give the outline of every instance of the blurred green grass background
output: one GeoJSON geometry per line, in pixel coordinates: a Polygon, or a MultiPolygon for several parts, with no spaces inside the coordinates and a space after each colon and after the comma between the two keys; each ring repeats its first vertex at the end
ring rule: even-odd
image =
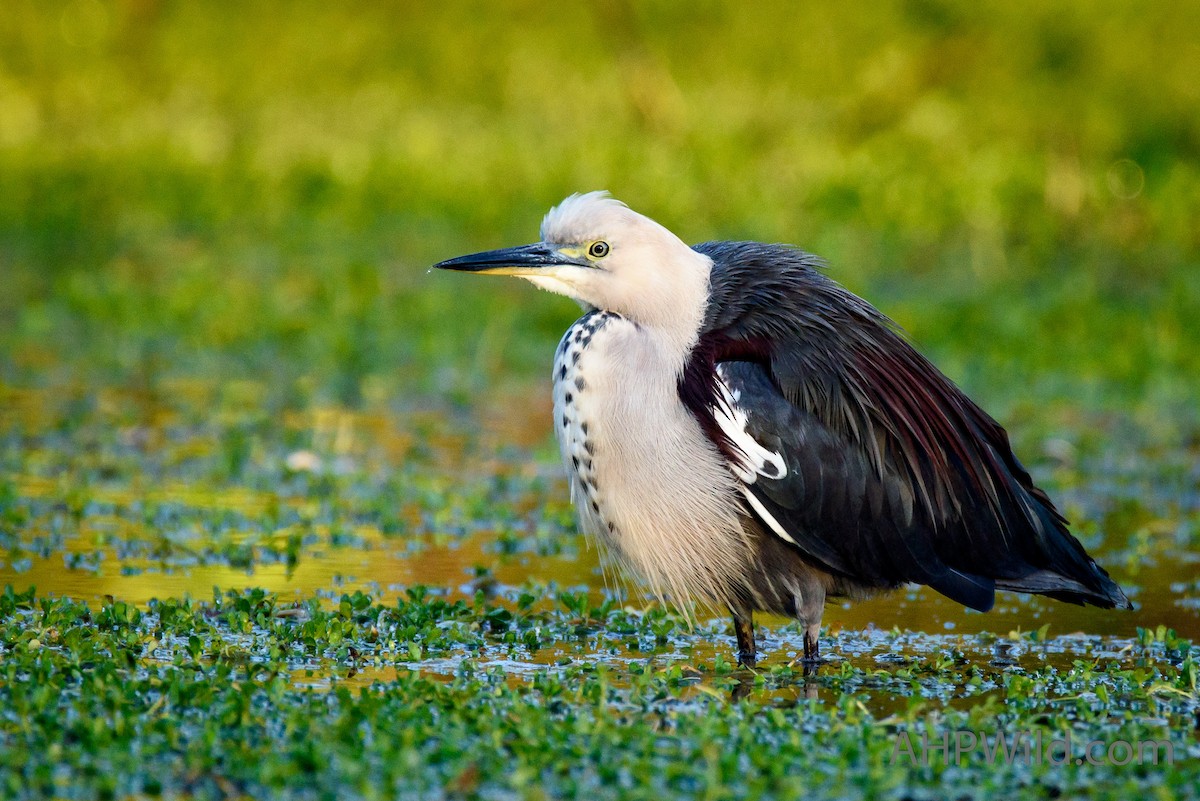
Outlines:
{"type": "Polygon", "coordinates": [[[947,371],[1007,423],[1047,428],[1116,417],[1155,441],[1200,437],[1196,407],[1200,349],[1200,3],[991,3],[927,0],[859,4],[608,2],[565,8],[530,2],[487,4],[170,3],[145,0],[11,1],[0,20],[0,381],[13,386],[152,386],[166,377],[264,381],[277,404],[454,401],[485,402],[489,388],[541,380],[573,306],[511,282],[426,274],[429,263],[463,252],[534,240],[541,213],[570,192],[605,188],[692,241],[740,237],[794,243],[824,256],[836,278],[885,309],[947,371]]]}

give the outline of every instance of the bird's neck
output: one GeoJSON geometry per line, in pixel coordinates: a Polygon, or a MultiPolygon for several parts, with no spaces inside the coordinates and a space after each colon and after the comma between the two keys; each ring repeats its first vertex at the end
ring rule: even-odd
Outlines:
{"type": "Polygon", "coordinates": [[[646,327],[652,329],[659,340],[667,361],[674,367],[677,377],[681,375],[699,338],[707,310],[709,291],[709,281],[712,262],[708,257],[690,250],[696,261],[695,268],[675,277],[670,286],[671,302],[668,309],[658,316],[644,321],[646,327]]]}
{"type": "Polygon", "coordinates": [[[691,354],[698,340],[700,324],[703,319],[703,309],[696,319],[684,321],[678,318],[671,321],[671,325],[646,326],[645,329],[655,337],[667,366],[673,369],[677,378],[682,375],[691,354]]]}

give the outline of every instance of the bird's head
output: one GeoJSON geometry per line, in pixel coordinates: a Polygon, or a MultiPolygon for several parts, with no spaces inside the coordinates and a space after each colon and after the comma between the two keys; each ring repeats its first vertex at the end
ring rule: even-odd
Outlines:
{"type": "Polygon", "coordinates": [[[441,262],[437,268],[470,272],[519,276],[544,289],[575,299],[585,306],[616,312],[639,324],[659,328],[697,331],[705,310],[711,260],[692,249],[664,227],[601,192],[571,195],[546,215],[541,227],[541,241],[533,244],[469,255],[441,262]]]}

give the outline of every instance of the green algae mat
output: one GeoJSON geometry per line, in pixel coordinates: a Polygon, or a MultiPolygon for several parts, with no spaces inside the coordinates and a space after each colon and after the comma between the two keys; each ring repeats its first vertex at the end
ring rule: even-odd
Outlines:
{"type": "Polygon", "coordinates": [[[1200,95],[1195,3],[1143,8],[918,2],[830,6],[610,3],[578,15],[518,3],[504,8],[240,4],[236,13],[181,3],[11,2],[0,16],[0,797],[17,799],[1020,798],[1200,798],[1200,95]],[[570,192],[606,188],[686,237],[791,241],[825,257],[832,276],[875,303],[1009,430],[1018,454],[1136,605],[1122,614],[1002,593],[993,612],[975,615],[921,587],[826,611],[821,670],[806,675],[794,622],[764,618],[756,671],[736,667],[734,634],[721,614],[687,619],[605,568],[576,530],[550,427],[549,366],[557,339],[578,313],[569,302],[499,281],[462,282],[426,271],[439,258],[535,239],[541,212],[570,192]]]}

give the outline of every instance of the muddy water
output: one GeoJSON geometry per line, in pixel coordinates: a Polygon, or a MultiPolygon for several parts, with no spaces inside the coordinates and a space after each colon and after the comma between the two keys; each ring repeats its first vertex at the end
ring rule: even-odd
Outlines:
{"type": "MultiPolygon", "coordinates": [[[[548,409],[527,390],[494,396],[485,412],[378,407],[362,412],[325,408],[266,415],[260,411],[263,389],[252,384],[232,392],[191,384],[155,393],[0,391],[4,489],[0,584],[93,601],[108,595],[141,605],[156,597],[210,598],[214,589],[264,588],[297,599],[361,590],[385,601],[420,583],[451,595],[473,593],[480,572],[501,596],[530,581],[600,597],[617,591],[633,607],[650,603],[638,588],[606,582],[596,551],[574,532],[547,428],[548,409]],[[378,519],[407,481],[422,490],[399,501],[398,524],[388,526],[378,519]],[[166,531],[146,509],[169,508],[191,521],[166,531]],[[336,483],[338,510],[312,493],[321,479],[336,483]],[[281,522],[262,524],[267,509],[281,522]]],[[[855,605],[830,602],[825,617],[827,654],[872,664],[892,646],[851,647],[872,632],[916,631],[930,648],[958,635],[1036,630],[1047,624],[1064,649],[1083,655],[1106,646],[1091,637],[1133,638],[1138,627],[1168,626],[1189,639],[1200,640],[1200,563],[1194,545],[1200,534],[1200,477],[1194,449],[1118,461],[1104,454],[1070,465],[1060,488],[1051,470],[1048,488],[1082,525],[1089,548],[1127,590],[1136,607],[1131,613],[1097,610],[1030,596],[1001,594],[992,613],[976,614],[924,588],[913,587],[855,605]]],[[[764,619],[764,653],[785,660],[798,652],[794,627],[786,620],[764,619]]],[[[719,620],[707,628],[707,639],[676,644],[701,660],[732,644],[719,620]]],[[[430,672],[453,672],[454,665],[430,665],[430,672]]]]}
{"type": "MultiPolygon", "coordinates": [[[[651,599],[626,583],[608,590],[595,551],[585,549],[557,555],[502,555],[496,540],[482,534],[447,543],[410,548],[373,532],[360,537],[360,543],[349,547],[327,547],[306,552],[293,569],[283,564],[262,564],[247,568],[216,564],[163,568],[155,563],[120,559],[115,548],[97,548],[78,539],[67,539],[64,552],[30,557],[0,565],[0,582],[21,589],[34,585],[42,593],[94,600],[107,595],[141,605],[153,598],[210,598],[214,587],[226,590],[255,587],[298,598],[360,590],[386,601],[417,584],[446,589],[451,595],[473,593],[477,569],[488,569],[501,593],[531,581],[576,591],[590,590],[597,601],[606,594],[619,593],[629,605],[646,605],[651,599]],[[70,555],[93,556],[104,554],[97,568],[68,567],[70,555]]],[[[1076,606],[1034,596],[1000,593],[996,607],[988,614],[975,613],[923,587],[910,587],[856,604],[829,601],[824,621],[827,630],[912,629],[932,634],[1029,631],[1050,623],[1052,633],[1090,633],[1134,637],[1137,628],[1164,625],[1191,639],[1200,639],[1200,604],[1194,603],[1197,566],[1191,559],[1178,555],[1138,571],[1136,582],[1125,579],[1117,567],[1111,571],[1130,591],[1136,609],[1126,613],[1076,606]]]]}

